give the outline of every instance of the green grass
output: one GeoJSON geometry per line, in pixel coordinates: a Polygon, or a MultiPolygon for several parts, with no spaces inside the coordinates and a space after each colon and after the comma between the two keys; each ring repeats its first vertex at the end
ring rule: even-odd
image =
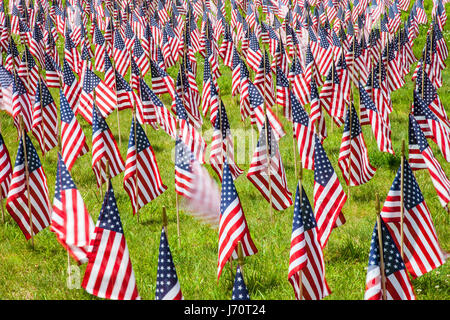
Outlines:
{"type": "MultiPolygon", "coordinates": [[[[218,231],[202,224],[184,212],[180,213],[181,246],[178,245],[175,204],[173,151],[174,141],[161,130],[157,131],[147,127],[148,137],[154,149],[163,182],[168,186],[168,190],[141,210],[140,224],[133,216],[129,198],[123,187],[123,173],[111,180],[113,185],[136,278],[138,291],[142,299],[154,299],[161,220],[162,206],[166,206],[169,220],[168,233],[174,262],[185,299],[230,299],[233,279],[232,272],[227,264],[218,283],[216,279],[218,231]]],[[[380,201],[384,201],[400,163],[401,140],[407,141],[409,104],[412,99],[413,85],[408,74],[405,86],[392,94],[394,110],[390,117],[392,125],[392,138],[395,156],[379,152],[370,128],[366,126],[363,130],[371,161],[378,171],[368,184],[351,188],[350,196],[343,209],[348,223],[333,231],[324,253],[327,280],[332,293],[327,299],[363,299],[370,241],[375,220],[375,193],[380,194],[380,201]]],[[[97,299],[80,288],[69,289],[66,283],[67,254],[48,229],[41,231],[35,238],[35,246],[33,250],[7,212],[6,221],[0,224],[0,299],[97,299]]],[[[273,220],[269,214],[268,204],[244,175],[234,181],[258,252],[244,261],[245,280],[252,299],[295,299],[292,288],[287,280],[293,207],[281,212],[274,211],[273,220]]],[[[71,172],[73,178],[94,221],[97,221],[102,202],[91,166],[91,151],[77,161],[71,172]]],[[[431,213],[438,237],[443,250],[450,251],[449,216],[440,205],[428,173],[425,169],[415,174],[431,213]]],[[[450,299],[450,267],[446,264],[412,282],[419,300],[450,299]]],[[[222,76],[218,82],[235,139],[239,139],[238,131],[250,128],[248,124],[240,121],[239,105],[231,95],[231,72],[221,65],[222,76]]],[[[292,125],[282,117],[281,109],[277,109],[287,134],[279,143],[289,188],[295,197],[296,184],[292,138],[292,125]]],[[[341,183],[344,181],[337,162],[343,128],[330,128],[327,120],[329,136],[323,144],[341,183]]],[[[40,155],[48,181],[50,200],[53,200],[57,159],[56,148],[42,157],[36,139],[29,133],[40,155]]],[[[14,166],[17,150],[17,134],[11,118],[2,111],[0,117],[2,132],[14,166]]],[[[121,154],[125,160],[131,120],[131,110],[120,112],[121,154]]],[[[449,70],[445,69],[443,74],[444,86],[437,91],[447,111],[450,104],[449,70]]],[[[303,185],[311,202],[313,198],[313,171],[305,170],[303,185]]],[[[422,26],[414,47],[415,56],[419,57],[425,41],[426,27],[422,26]]],[[[429,142],[444,171],[449,175],[450,167],[434,143],[429,142]]],[[[119,142],[117,120],[115,111],[106,121],[119,142]]],[[[197,82],[201,93],[203,73],[203,60],[198,57],[197,82]]],[[[79,120],[90,146],[92,129],[80,116],[79,120]]],[[[204,136],[209,144],[211,140],[209,118],[205,118],[203,128],[204,136]]],[[[247,144],[246,162],[238,165],[247,173],[249,167],[250,149],[247,144]]],[[[72,276],[76,278],[76,269],[81,282],[86,265],[74,268],[72,276]]],[[[448,23],[443,32],[448,44],[450,28],[448,23]]],[[[178,68],[173,66],[168,72],[175,78],[178,68]]],[[[53,96],[59,106],[58,91],[51,89],[53,96]]],[[[206,165],[212,177],[218,181],[210,166],[206,165]]],[[[426,1],[425,8],[431,13],[430,1],[426,1]]],[[[169,97],[163,97],[164,104],[170,105],[169,97]]],[[[62,40],[57,43],[62,57],[62,40]]],[[[145,79],[150,84],[150,76],[145,79]]],[[[209,147],[206,153],[209,158],[209,147]]]]}

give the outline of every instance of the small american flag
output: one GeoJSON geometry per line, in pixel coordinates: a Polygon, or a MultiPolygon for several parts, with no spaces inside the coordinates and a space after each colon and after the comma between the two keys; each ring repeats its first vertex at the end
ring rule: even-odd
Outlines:
{"type": "MultiPolygon", "coordinates": [[[[385,278],[386,300],[415,300],[415,295],[403,261],[401,257],[398,249],[391,235],[384,222],[380,218],[381,224],[381,229],[382,237],[381,241],[383,246],[383,257],[385,278]]],[[[365,300],[383,300],[381,269],[381,262],[378,232],[378,227],[376,223],[373,231],[369,256],[369,263],[366,278],[366,285],[364,297],[365,300]]]]}
{"type": "Polygon", "coordinates": [[[297,187],[294,207],[293,224],[291,238],[291,243],[288,279],[294,289],[294,293],[297,300],[305,299],[306,300],[320,300],[329,295],[330,291],[325,276],[325,267],[322,249],[319,240],[316,220],[314,216],[313,211],[303,186],[300,191],[300,183],[297,187]],[[300,282],[301,280],[302,290],[300,288],[300,282]]]}
{"type": "Polygon", "coordinates": [[[238,258],[237,251],[238,242],[241,241],[243,254],[244,257],[252,255],[257,253],[257,249],[252,240],[248,226],[233,180],[228,164],[225,162],[223,175],[221,197],[218,248],[218,262],[217,277],[220,278],[223,268],[230,258],[236,259],[238,258]]]}
{"type": "Polygon", "coordinates": [[[144,131],[139,123],[133,119],[131,125],[127,156],[125,165],[124,188],[127,192],[130,198],[133,210],[133,214],[136,214],[141,208],[164,192],[167,188],[163,183],[160,175],[158,166],[153,149],[144,131]]]}
{"type": "Polygon", "coordinates": [[[414,91],[414,99],[413,114],[420,126],[426,137],[432,139],[432,141],[436,143],[447,162],[450,162],[450,127],[446,123],[442,121],[436,116],[419,96],[417,92],[418,91],[414,91]]]}
{"type": "Polygon", "coordinates": [[[157,63],[150,59],[151,72],[152,80],[152,88],[156,95],[168,93],[172,99],[175,99],[175,85],[173,80],[157,63]]]}
{"type": "Polygon", "coordinates": [[[166,233],[163,226],[160,238],[159,254],[158,261],[155,300],[184,300],[179,281],[177,275],[166,233]]]}
{"type": "Polygon", "coordinates": [[[93,234],[94,228],[94,224],[84,203],[80,193],[77,189],[63,160],[62,156],[58,152],[58,159],[57,172],[55,186],[55,193],[53,203],[53,207],[50,230],[56,234],[57,239],[61,244],[77,262],[81,264],[88,261],[87,255],[90,250],[90,240],[93,234]]]}
{"type": "Polygon", "coordinates": [[[91,70],[89,63],[83,77],[83,84],[82,89],[80,95],[79,106],[77,110],[77,113],[83,116],[84,119],[90,124],[92,124],[92,119],[93,115],[92,113],[94,102],[94,91],[102,80],[91,70]]]}
{"type": "Polygon", "coordinates": [[[239,168],[235,162],[234,155],[234,148],[230,125],[227,114],[222,102],[220,102],[222,105],[220,109],[221,110],[219,116],[216,116],[213,135],[211,144],[210,161],[211,166],[218,176],[221,181],[222,179],[223,166],[226,159],[229,164],[233,179],[235,179],[243,173],[243,170],[239,168]]]}
{"type": "Polygon", "coordinates": [[[330,70],[328,74],[323,87],[321,91],[319,96],[321,101],[321,105],[330,115],[338,126],[341,126],[344,122],[345,105],[344,92],[342,87],[341,82],[334,66],[330,70]]]}
{"type": "Polygon", "coordinates": [[[19,133],[19,116],[21,115],[24,121],[25,131],[27,132],[31,130],[32,126],[32,107],[30,97],[24,84],[18,75],[16,74],[14,78],[12,89],[12,107],[14,123],[19,133]]]}
{"type": "Polygon", "coordinates": [[[314,197],[315,217],[317,222],[318,238],[323,249],[326,245],[332,230],[336,227],[345,223],[345,219],[341,211],[347,199],[347,196],[344,192],[336,174],[326,153],[322,145],[316,135],[314,161],[314,197]]]}
{"type": "Polygon", "coordinates": [[[115,197],[111,182],[109,182],[109,187],[105,195],[99,217],[94,231],[94,235],[91,241],[92,250],[88,256],[88,263],[82,283],[82,287],[89,293],[98,297],[103,298],[119,300],[133,300],[140,299],[137,289],[134,273],[131,262],[115,197]]]}
{"type": "Polygon", "coordinates": [[[292,195],[288,188],[287,184],[285,171],[282,162],[277,140],[270,125],[266,128],[268,121],[267,119],[260,132],[260,136],[252,159],[247,177],[260,192],[267,201],[272,203],[273,208],[277,210],[283,210],[292,205],[292,195]]]}
{"type": "Polygon", "coordinates": [[[140,69],[142,73],[142,77],[146,77],[145,76],[150,69],[150,66],[148,62],[148,58],[144,51],[144,50],[139,39],[137,37],[134,42],[133,50],[132,53],[137,65],[140,69]]]}
{"type": "Polygon", "coordinates": [[[192,182],[194,178],[192,163],[195,159],[189,149],[184,143],[181,139],[177,138],[175,145],[175,190],[178,194],[187,198],[190,198],[194,192],[194,186],[192,182]]]}
{"type": "Polygon", "coordinates": [[[292,117],[292,109],[290,95],[291,91],[289,89],[289,82],[286,76],[278,66],[277,65],[276,72],[276,77],[277,99],[277,104],[281,106],[283,106],[284,114],[285,118],[291,121],[292,117]]]}
{"type": "Polygon", "coordinates": [[[6,208],[17,224],[22,231],[27,240],[50,225],[51,208],[47,183],[47,179],[38,155],[28,135],[25,133],[24,138],[21,136],[11,181],[6,202],[6,208]],[[27,192],[26,170],[28,170],[29,178],[28,180],[30,193],[27,192]],[[25,151],[26,153],[28,168],[25,168],[25,151]],[[30,217],[32,217],[32,221],[33,229],[31,234],[30,217]],[[28,209],[28,198],[30,202],[31,212],[28,209]],[[25,147],[23,142],[25,138],[25,147]]]}
{"type": "MultiPolygon", "coordinates": [[[[403,196],[404,198],[404,215],[403,222],[404,242],[403,244],[405,264],[410,274],[415,278],[433,270],[442,265],[445,261],[444,253],[440,247],[432,219],[424,198],[409,164],[405,159],[403,174],[404,184],[403,196]]],[[[400,227],[401,217],[401,165],[396,175],[381,212],[381,217],[385,223],[397,246],[400,247],[401,239],[400,227]]]]}
{"type": "Polygon", "coordinates": [[[60,89],[60,112],[61,128],[61,147],[62,157],[69,172],[77,159],[77,158],[87,153],[89,149],[86,142],[86,138],[79,123],[76,118],[74,113],[71,109],[64,93],[60,89]]]}
{"type": "Polygon", "coordinates": [[[372,179],[377,169],[371,165],[369,160],[367,147],[364,139],[357,112],[352,103],[347,110],[346,120],[341,143],[338,162],[340,168],[347,185],[355,186],[367,183],[372,179]],[[351,114],[351,121],[350,118],[350,112],[351,114]]]}
{"type": "Polygon", "coordinates": [[[303,168],[312,170],[314,167],[314,157],[315,129],[306,111],[304,110],[299,101],[295,96],[296,95],[291,95],[291,100],[293,119],[293,133],[297,141],[297,149],[299,153],[303,166],[303,168]]]}
{"type": "Polygon", "coordinates": [[[69,30],[68,28],[65,33],[65,41],[64,56],[71,68],[77,73],[78,73],[82,70],[79,70],[80,60],[80,55],[70,35],[69,30]]]}
{"type": "Polygon", "coordinates": [[[65,58],[63,60],[63,92],[72,110],[76,114],[78,114],[79,98],[82,89],[69,64],[65,58]]]}
{"type": "Polygon", "coordinates": [[[2,135],[0,133],[0,191],[1,199],[5,199],[7,197],[10,184],[12,176],[12,170],[10,158],[9,153],[3,139],[2,135]]]}
{"type": "Polygon", "coordinates": [[[104,67],[105,59],[106,41],[97,24],[94,24],[94,32],[93,41],[95,49],[95,69],[101,72],[105,71],[104,67]]]}
{"type": "Polygon", "coordinates": [[[92,168],[96,176],[98,188],[107,181],[106,172],[106,161],[109,160],[110,172],[112,178],[125,170],[124,163],[122,158],[115,139],[105,120],[101,115],[95,103],[93,109],[92,132],[92,168]]]}
{"type": "Polygon", "coordinates": [[[390,124],[386,122],[384,118],[380,113],[372,100],[366,90],[362,86],[359,82],[360,101],[361,117],[362,120],[364,113],[370,124],[378,146],[378,149],[382,152],[386,152],[394,154],[391,138],[391,131],[390,124]]]}
{"type": "Polygon", "coordinates": [[[117,70],[121,75],[125,77],[126,74],[130,63],[129,52],[126,48],[125,43],[122,37],[118,31],[114,32],[113,56],[114,62],[115,60],[115,65],[117,70]]]}
{"type": "Polygon", "coordinates": [[[237,267],[234,283],[232,291],[232,299],[230,300],[250,300],[250,296],[241,271],[241,267],[238,263],[237,267]]]}
{"type": "Polygon", "coordinates": [[[441,204],[444,208],[450,202],[450,182],[441,166],[439,162],[435,157],[432,150],[429,145],[425,136],[419,126],[413,115],[409,114],[409,162],[412,170],[428,169],[434,186],[441,204]]]}
{"type": "MultiPolygon", "coordinates": [[[[329,41],[329,37],[326,30],[323,26],[319,26],[318,34],[319,38],[319,45],[316,52],[314,58],[317,64],[318,69],[319,73],[323,76],[327,75],[333,63],[333,55],[331,54],[331,50],[329,41]]],[[[314,55],[314,50],[313,53],[314,55]]]]}
{"type": "Polygon", "coordinates": [[[259,46],[258,40],[253,32],[250,32],[249,45],[249,47],[247,53],[247,60],[249,67],[253,69],[256,73],[261,63],[263,55],[259,46]]]}
{"type": "Polygon", "coordinates": [[[49,54],[45,53],[44,57],[45,57],[46,80],[46,83],[49,88],[59,88],[60,86],[60,78],[62,78],[62,71],[60,67],[49,54]]]}

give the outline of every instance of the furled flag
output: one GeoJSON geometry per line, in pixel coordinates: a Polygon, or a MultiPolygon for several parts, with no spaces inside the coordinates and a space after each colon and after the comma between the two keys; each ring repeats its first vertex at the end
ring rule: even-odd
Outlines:
{"type": "Polygon", "coordinates": [[[156,287],[155,300],[184,300],[179,281],[177,275],[166,233],[163,226],[163,228],[161,232],[160,241],[158,263],[156,281],[156,287]]]}
{"type": "Polygon", "coordinates": [[[20,136],[19,130],[20,124],[19,116],[23,116],[24,128],[26,132],[30,131],[32,127],[32,107],[30,97],[28,92],[25,86],[20,77],[15,74],[12,89],[12,108],[14,121],[14,125],[15,125],[20,136]]]}
{"type": "Polygon", "coordinates": [[[80,54],[71,37],[69,31],[67,27],[65,34],[65,39],[64,56],[71,68],[77,73],[81,72],[83,70],[79,70],[80,60],[80,54]]]}
{"type": "Polygon", "coordinates": [[[263,57],[263,54],[259,46],[258,40],[253,32],[250,32],[249,45],[249,47],[247,51],[247,61],[250,68],[257,72],[258,68],[260,67],[261,61],[263,57]]]}
{"type": "Polygon", "coordinates": [[[437,159],[435,157],[432,150],[429,145],[426,138],[414,117],[410,113],[409,118],[409,162],[412,170],[428,169],[430,174],[431,179],[436,190],[441,204],[445,208],[450,200],[450,182],[437,159]]]}
{"type": "Polygon", "coordinates": [[[49,90],[41,78],[38,84],[38,88],[36,92],[36,96],[33,111],[32,131],[37,140],[42,151],[43,155],[58,145],[57,106],[49,90]]]}
{"type": "Polygon", "coordinates": [[[366,183],[371,180],[377,170],[370,163],[368,155],[368,150],[364,139],[357,112],[352,103],[347,110],[346,120],[341,143],[338,162],[340,168],[347,185],[354,186],[360,185],[366,183]]]}
{"type": "Polygon", "coordinates": [[[137,291],[136,282],[122,225],[111,181],[108,182],[109,187],[105,194],[102,206],[91,243],[92,249],[88,256],[88,262],[82,284],[82,286],[88,293],[101,298],[120,300],[133,300],[140,299],[139,295],[137,291]]]}
{"type": "MultiPolygon", "coordinates": [[[[0,193],[1,199],[5,199],[7,197],[10,184],[12,176],[12,170],[10,158],[9,153],[3,139],[3,138],[0,132],[0,193]]],[[[0,205],[4,205],[1,202],[0,205]]]]}
{"type": "Polygon", "coordinates": [[[133,118],[130,131],[130,135],[126,161],[125,165],[124,188],[127,192],[130,198],[133,210],[133,214],[136,214],[141,208],[164,192],[167,188],[163,183],[160,175],[156,158],[151,145],[144,131],[138,121],[133,118]]]}
{"type": "Polygon", "coordinates": [[[432,219],[424,198],[409,164],[405,158],[403,176],[404,181],[403,186],[404,211],[402,220],[401,216],[401,165],[396,175],[381,212],[381,216],[394,240],[399,249],[402,242],[401,230],[403,229],[403,257],[406,267],[414,279],[440,266],[445,263],[445,257],[444,253],[440,247],[432,219]],[[400,225],[403,220],[403,226],[400,225]]]}
{"type": "Polygon", "coordinates": [[[38,155],[28,135],[24,132],[25,136],[21,135],[15,164],[6,202],[6,208],[20,228],[27,240],[50,225],[51,208],[46,176],[38,155]],[[26,178],[26,171],[28,171],[28,181],[26,178]]]}
{"type": "Polygon", "coordinates": [[[362,86],[359,82],[360,103],[361,117],[361,122],[364,113],[370,124],[379,149],[382,152],[386,152],[394,154],[391,138],[391,129],[389,123],[387,123],[382,115],[378,110],[374,103],[367,92],[362,86]]]}
{"type": "Polygon", "coordinates": [[[115,139],[105,120],[101,115],[95,103],[93,109],[92,132],[92,168],[96,176],[98,188],[107,181],[106,172],[106,161],[109,160],[110,173],[111,177],[114,177],[125,170],[124,162],[122,158],[115,139]]]}
{"type": "Polygon", "coordinates": [[[319,95],[315,79],[313,77],[311,80],[310,104],[310,117],[311,125],[316,128],[316,133],[319,137],[321,142],[327,137],[327,132],[324,115],[322,111],[322,107],[320,103],[319,95]]]}
{"type": "Polygon", "coordinates": [[[308,169],[314,169],[314,157],[315,129],[307,113],[301,105],[299,101],[293,93],[290,97],[291,101],[293,120],[293,132],[294,136],[297,140],[297,149],[299,153],[302,162],[303,168],[308,169]]]}
{"type": "Polygon", "coordinates": [[[193,169],[193,165],[194,157],[189,149],[181,139],[177,138],[175,145],[175,190],[178,194],[187,198],[191,198],[194,192],[195,192],[193,182],[194,176],[193,169]]]}
{"type": "Polygon", "coordinates": [[[61,147],[62,157],[69,172],[77,159],[77,158],[87,153],[89,149],[86,142],[86,138],[79,123],[76,118],[74,113],[70,107],[64,93],[60,89],[60,117],[61,123],[60,127],[61,133],[61,147]]]}
{"type": "Polygon", "coordinates": [[[331,54],[331,50],[330,43],[328,37],[327,31],[323,26],[319,26],[318,34],[319,36],[319,44],[317,47],[317,51],[313,51],[314,59],[316,62],[320,75],[325,76],[328,74],[331,67],[334,62],[333,59],[333,55],[331,54]]]}
{"type": "Polygon", "coordinates": [[[232,300],[250,300],[250,296],[241,271],[241,267],[238,263],[237,267],[234,283],[232,291],[232,300]]]}
{"type": "Polygon", "coordinates": [[[217,277],[219,279],[225,265],[231,258],[238,259],[237,248],[239,240],[242,245],[243,257],[249,256],[257,253],[258,251],[252,240],[248,226],[232,177],[227,161],[225,162],[223,175],[221,197],[218,248],[218,262],[217,277]]]}
{"type": "Polygon", "coordinates": [[[442,154],[447,162],[450,162],[450,127],[443,121],[436,116],[419,96],[418,92],[414,90],[414,99],[413,114],[420,126],[422,130],[427,138],[431,138],[433,142],[437,144],[442,154]]]}
{"type": "Polygon", "coordinates": [[[292,229],[288,279],[294,289],[294,293],[297,300],[305,299],[306,300],[320,300],[329,295],[330,291],[325,276],[325,267],[322,248],[319,241],[317,229],[317,224],[308,198],[302,186],[298,183],[297,187],[294,207],[293,224],[292,229]]]}
{"type": "Polygon", "coordinates": [[[94,31],[93,40],[95,51],[95,68],[97,71],[104,72],[105,55],[106,45],[107,45],[105,39],[98,26],[95,22],[94,25],[94,31]]]}
{"type": "Polygon", "coordinates": [[[62,71],[60,67],[49,54],[45,53],[44,58],[45,56],[46,82],[47,86],[50,88],[59,88],[60,86],[60,80],[62,80],[63,75],[62,71]]]}
{"type": "Polygon", "coordinates": [[[332,230],[336,227],[345,223],[345,219],[341,210],[347,200],[347,196],[344,192],[342,187],[327,155],[322,145],[316,135],[314,161],[314,199],[315,217],[317,222],[318,238],[323,249],[326,245],[332,230]]]}
{"type": "Polygon", "coordinates": [[[288,189],[285,171],[282,162],[277,140],[274,135],[271,125],[267,126],[268,121],[267,118],[260,132],[260,136],[252,159],[247,177],[261,193],[266,200],[271,203],[273,208],[277,210],[283,210],[292,205],[292,194],[288,189]]]}
{"type": "Polygon", "coordinates": [[[221,181],[222,179],[223,166],[226,159],[230,167],[230,170],[234,180],[242,174],[243,170],[239,168],[237,164],[235,163],[233,138],[231,134],[231,129],[227,114],[222,102],[221,100],[218,115],[215,120],[214,126],[214,130],[211,144],[210,161],[211,166],[218,176],[221,181]]]}
{"type": "Polygon", "coordinates": [[[384,271],[385,287],[386,300],[415,300],[415,296],[411,282],[409,278],[403,261],[395,242],[393,240],[391,234],[383,221],[380,218],[381,224],[381,228],[382,240],[379,239],[377,222],[373,230],[369,258],[369,263],[366,278],[366,285],[364,297],[365,300],[383,300],[383,288],[381,270],[384,271]],[[382,244],[383,258],[383,269],[381,268],[380,243],[382,244]]]}
{"type": "Polygon", "coordinates": [[[292,109],[290,95],[291,92],[289,88],[289,82],[286,76],[278,66],[276,68],[276,77],[277,99],[277,104],[283,107],[284,115],[286,119],[291,120],[292,118],[292,109]]]}
{"type": "Polygon", "coordinates": [[[63,160],[62,156],[58,152],[58,158],[57,171],[55,185],[55,193],[53,203],[53,207],[50,230],[55,233],[58,241],[80,265],[88,261],[87,255],[90,250],[90,240],[93,234],[94,228],[94,224],[84,203],[80,193],[77,189],[75,184],[63,160]]]}

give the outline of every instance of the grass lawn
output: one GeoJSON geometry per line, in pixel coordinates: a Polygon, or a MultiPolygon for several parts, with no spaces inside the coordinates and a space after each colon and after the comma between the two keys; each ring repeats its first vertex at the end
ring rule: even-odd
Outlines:
{"type": "MultiPolygon", "coordinates": [[[[130,201],[123,187],[123,172],[112,181],[140,295],[144,299],[154,299],[160,234],[162,222],[161,213],[163,205],[167,208],[169,241],[182,290],[185,299],[230,299],[234,277],[229,267],[225,268],[220,281],[216,282],[218,231],[200,223],[182,210],[180,215],[181,245],[178,246],[175,203],[173,150],[175,142],[161,130],[156,131],[148,126],[147,133],[157,159],[162,179],[169,189],[141,210],[140,222],[133,216],[130,201]]],[[[371,236],[375,221],[375,192],[383,204],[399,166],[402,138],[408,143],[408,116],[414,85],[411,81],[411,74],[406,77],[406,86],[391,94],[394,110],[390,116],[395,156],[379,152],[371,130],[367,125],[363,129],[371,163],[378,169],[374,177],[368,184],[351,188],[350,196],[343,209],[347,221],[345,225],[334,230],[324,251],[327,281],[332,292],[326,299],[363,299],[371,236]]],[[[245,176],[248,171],[252,154],[250,125],[240,121],[239,100],[231,96],[231,71],[221,64],[222,76],[218,81],[236,145],[245,146],[239,166],[245,171],[235,182],[254,242],[260,252],[244,260],[245,280],[252,299],[294,299],[293,289],[287,280],[293,207],[281,212],[274,211],[272,219],[269,213],[269,205],[245,176]]],[[[82,289],[80,285],[86,265],[77,267],[72,260],[72,279],[80,279],[67,286],[67,254],[48,228],[35,236],[35,249],[31,247],[14,221],[6,211],[6,221],[0,224],[0,299],[97,299],[82,289]]],[[[91,166],[91,151],[79,159],[70,172],[95,223],[98,217],[102,202],[91,166]]],[[[441,207],[427,169],[416,172],[416,177],[430,211],[442,249],[450,252],[449,214],[441,207]]],[[[450,299],[450,268],[448,264],[412,281],[418,300],[450,299]]],[[[287,133],[280,141],[280,149],[289,187],[294,197],[297,183],[295,174],[292,135],[292,125],[283,117],[280,107],[277,111],[287,133]]],[[[347,188],[337,163],[343,128],[331,127],[327,117],[329,137],[324,141],[324,147],[346,192],[347,188]]],[[[2,133],[14,166],[18,146],[16,129],[10,117],[3,111],[0,115],[2,133]]],[[[55,148],[43,157],[36,139],[30,133],[47,175],[51,203],[54,193],[57,159],[57,152],[55,148]]],[[[125,161],[131,122],[131,110],[120,111],[120,151],[125,161]]],[[[448,113],[450,104],[450,72],[447,68],[443,74],[444,86],[437,91],[448,113]]],[[[419,37],[415,40],[414,53],[419,59],[424,45],[427,26],[421,26],[419,37]]],[[[313,171],[304,170],[304,187],[311,202],[313,198],[313,171]]],[[[450,164],[445,161],[437,146],[429,140],[433,151],[446,173],[450,177],[450,164]]],[[[116,111],[106,121],[119,142],[119,132],[116,111]]],[[[204,119],[203,134],[207,143],[211,143],[212,131],[208,116],[204,119]]],[[[92,128],[79,116],[79,120],[91,148],[92,128]]],[[[197,82],[201,93],[203,73],[203,60],[197,55],[198,68],[197,82]]],[[[450,43],[450,26],[448,22],[444,30],[445,39],[450,43]]],[[[51,89],[54,98],[59,106],[59,91],[51,89]]],[[[431,14],[431,1],[426,0],[425,9],[431,14]]],[[[220,183],[211,167],[205,164],[211,175],[220,183]]],[[[60,57],[63,57],[63,41],[59,40],[60,57]]],[[[169,71],[174,78],[179,68],[173,67],[169,71]]],[[[355,106],[358,110],[358,96],[355,90],[355,106]]],[[[166,96],[162,99],[167,106],[171,103],[166,96]]],[[[255,145],[258,138],[257,133],[253,128],[255,145]]],[[[151,85],[150,75],[145,80],[151,85]]]]}

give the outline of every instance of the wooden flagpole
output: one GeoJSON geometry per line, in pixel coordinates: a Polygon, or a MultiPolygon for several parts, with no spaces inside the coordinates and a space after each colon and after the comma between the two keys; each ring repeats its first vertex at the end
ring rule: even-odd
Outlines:
{"type": "Polygon", "coordinates": [[[241,272],[242,276],[243,278],[244,276],[243,266],[244,264],[244,258],[242,245],[241,241],[238,241],[237,247],[238,255],[238,264],[240,267],[241,272]]]}
{"type": "MultiPolygon", "coordinates": [[[[294,163],[294,167],[296,178],[298,178],[297,171],[297,156],[296,139],[295,134],[294,121],[292,121],[293,131],[292,129],[293,137],[293,145],[294,163]]],[[[297,57],[297,48],[294,44],[294,62],[297,57]]],[[[290,80],[289,82],[289,92],[291,92],[292,86],[292,84],[290,80]]],[[[308,36],[309,38],[309,35],[308,36]]]]}
{"type": "Polygon", "coordinates": [[[26,140],[25,136],[26,132],[24,125],[23,119],[22,115],[19,115],[19,124],[21,133],[21,137],[23,145],[24,159],[25,177],[26,181],[27,197],[27,201],[29,214],[29,218],[30,232],[32,248],[34,249],[34,239],[33,224],[31,208],[30,194],[29,175],[29,170],[27,154],[27,149],[26,140]]]}
{"type": "Polygon", "coordinates": [[[381,283],[382,289],[382,299],[386,301],[386,283],[384,267],[384,262],[382,234],[381,221],[380,210],[380,206],[378,193],[376,193],[376,206],[377,222],[378,244],[379,246],[380,264],[381,283]]]}
{"type": "MultiPolygon", "coordinates": [[[[116,109],[117,115],[118,132],[119,140],[119,147],[121,147],[122,143],[120,127],[120,119],[119,112],[119,108],[118,104],[116,109]]],[[[117,97],[117,88],[116,71],[116,67],[114,58],[113,57],[112,62],[114,77],[114,87],[117,97]]],[[[113,32],[116,32],[116,28],[115,28],[113,29],[112,30],[112,34],[113,42],[115,38],[113,32]]],[[[131,62],[131,52],[130,54],[130,64],[131,62]]],[[[110,22],[111,24],[113,19],[111,19],[110,22]]]]}
{"type": "MultiPolygon", "coordinates": [[[[102,174],[103,169],[102,171],[101,163],[99,162],[97,162],[97,165],[99,169],[100,179],[100,187],[98,188],[100,192],[101,198],[102,200],[103,198],[103,191],[102,174]]],[[[93,92],[93,98],[95,104],[96,96],[96,91],[94,87],[93,92]]],[[[94,110],[93,111],[94,113],[94,110]]]]}
{"type": "Polygon", "coordinates": [[[139,197],[138,187],[139,179],[138,181],[139,167],[139,161],[137,139],[137,122],[136,109],[135,104],[133,110],[132,114],[134,125],[134,141],[136,157],[136,161],[135,182],[135,200],[136,210],[137,220],[138,224],[140,222],[139,215],[139,202],[138,195],[139,197]]]}
{"type": "Polygon", "coordinates": [[[403,244],[404,240],[404,231],[403,227],[404,223],[404,177],[405,149],[405,141],[403,138],[402,142],[401,161],[401,183],[400,187],[401,211],[400,232],[401,239],[400,248],[400,253],[403,260],[404,258],[403,244]]]}
{"type": "MultiPolygon", "coordinates": [[[[0,203],[2,218],[2,223],[5,223],[5,216],[3,204],[3,196],[1,188],[0,191],[0,203]]],[[[0,122],[0,133],[1,131],[1,120],[0,122]]]]}
{"type": "MultiPolygon", "coordinates": [[[[335,64],[334,57],[334,53],[332,50],[332,63],[331,67],[332,79],[331,78],[333,89],[333,93],[334,91],[334,75],[335,69],[334,69],[335,64]]],[[[331,126],[330,131],[333,132],[334,130],[334,120],[332,115],[330,116],[331,120],[331,126]]],[[[330,114],[332,111],[334,110],[330,110],[330,114]]],[[[334,94],[333,95],[334,97],[334,94]]]]}
{"type": "MultiPolygon", "coordinates": [[[[348,183],[348,198],[350,201],[350,194],[351,180],[351,176],[352,156],[352,120],[353,114],[352,116],[353,109],[352,105],[349,105],[349,110],[348,108],[349,116],[349,139],[350,143],[349,148],[348,170],[348,177],[347,175],[348,183]]],[[[352,95],[352,102],[353,100],[353,93],[352,95]]]]}

